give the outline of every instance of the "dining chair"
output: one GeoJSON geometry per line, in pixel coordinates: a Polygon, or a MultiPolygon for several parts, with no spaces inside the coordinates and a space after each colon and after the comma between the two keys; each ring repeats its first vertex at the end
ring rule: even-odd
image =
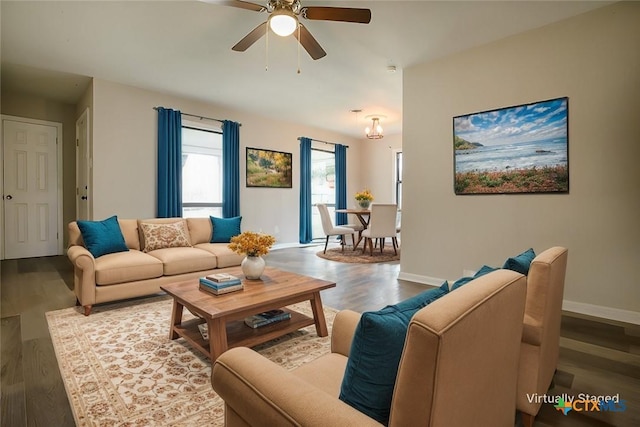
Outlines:
{"type": "Polygon", "coordinates": [[[340,235],[342,239],[341,242],[342,249],[344,252],[345,238],[346,235],[350,234],[352,238],[352,242],[355,246],[355,237],[354,235],[356,231],[353,228],[345,226],[335,226],[332,221],[331,216],[327,207],[325,204],[316,204],[320,214],[323,230],[326,236],[324,251],[323,253],[326,253],[328,243],[330,236],[340,235]]]}
{"type": "Polygon", "coordinates": [[[397,255],[397,235],[396,228],[397,204],[379,204],[373,203],[370,208],[371,212],[368,228],[362,231],[362,236],[365,240],[364,244],[363,253],[366,251],[367,245],[369,245],[371,255],[373,255],[373,239],[380,239],[380,252],[383,252],[385,237],[391,237],[395,255],[397,255]]]}

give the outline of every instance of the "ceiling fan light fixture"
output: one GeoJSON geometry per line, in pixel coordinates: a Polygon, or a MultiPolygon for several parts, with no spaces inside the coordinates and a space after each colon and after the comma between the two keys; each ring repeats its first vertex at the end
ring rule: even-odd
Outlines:
{"type": "Polygon", "coordinates": [[[380,126],[380,121],[379,117],[371,117],[372,123],[370,127],[368,125],[365,129],[365,134],[368,139],[382,139],[384,135],[383,134],[383,129],[381,125],[380,126]]]}
{"type": "Polygon", "coordinates": [[[286,9],[281,9],[273,12],[273,13],[269,19],[269,25],[272,31],[276,34],[280,36],[285,37],[291,35],[296,29],[298,25],[298,21],[294,14],[290,11],[286,9]]]}

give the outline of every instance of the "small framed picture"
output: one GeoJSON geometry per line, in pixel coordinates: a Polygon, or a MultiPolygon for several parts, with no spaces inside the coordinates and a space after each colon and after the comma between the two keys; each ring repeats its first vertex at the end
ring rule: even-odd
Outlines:
{"type": "Polygon", "coordinates": [[[289,153],[257,148],[252,148],[246,147],[246,187],[292,188],[292,154],[289,153]]]}

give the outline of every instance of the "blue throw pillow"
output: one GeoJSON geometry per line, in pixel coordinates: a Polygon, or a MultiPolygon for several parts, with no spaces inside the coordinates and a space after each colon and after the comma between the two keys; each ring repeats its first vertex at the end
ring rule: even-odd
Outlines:
{"type": "Polygon", "coordinates": [[[211,243],[229,243],[231,238],[241,233],[241,216],[229,218],[219,218],[211,216],[210,218],[212,223],[212,234],[211,243]]]}
{"type": "Polygon", "coordinates": [[[388,306],[376,312],[364,312],[356,328],[342,384],[339,399],[372,418],[386,425],[389,418],[392,397],[399,364],[409,323],[414,314],[427,305],[448,293],[448,284],[446,281],[441,287],[428,290],[395,305],[388,306]]]}
{"type": "Polygon", "coordinates": [[[498,268],[487,266],[489,265],[484,265],[473,275],[474,279],[482,276],[498,269],[498,268]]]}
{"type": "Polygon", "coordinates": [[[485,265],[483,265],[472,277],[470,276],[463,277],[459,279],[454,282],[451,288],[452,291],[458,288],[475,279],[491,272],[498,269],[496,268],[485,265]]]}
{"type": "Polygon", "coordinates": [[[461,287],[474,279],[475,278],[470,276],[467,276],[460,278],[453,283],[451,287],[451,291],[452,291],[461,287]]]}
{"type": "Polygon", "coordinates": [[[128,251],[129,249],[127,246],[116,216],[113,216],[102,221],[92,221],[78,220],[77,224],[80,230],[85,246],[94,257],[97,258],[105,254],[128,251]]]}
{"type": "Polygon", "coordinates": [[[527,276],[531,263],[536,256],[534,250],[531,248],[524,252],[514,257],[511,257],[506,260],[502,268],[515,271],[527,276]]]}

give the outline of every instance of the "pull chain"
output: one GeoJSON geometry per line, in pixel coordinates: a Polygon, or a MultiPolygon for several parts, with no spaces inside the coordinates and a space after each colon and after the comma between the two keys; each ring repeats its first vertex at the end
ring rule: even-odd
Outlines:
{"type": "Polygon", "coordinates": [[[298,67],[297,74],[301,74],[300,63],[300,46],[301,42],[300,35],[300,28],[301,24],[299,23],[298,22],[297,31],[298,31],[297,56],[298,67]]]}
{"type": "Polygon", "coordinates": [[[266,29],[266,33],[265,37],[266,41],[265,47],[266,45],[265,62],[265,71],[268,71],[268,66],[269,60],[268,62],[269,57],[268,53],[269,43],[269,29],[268,20],[267,22],[266,29]]]}

